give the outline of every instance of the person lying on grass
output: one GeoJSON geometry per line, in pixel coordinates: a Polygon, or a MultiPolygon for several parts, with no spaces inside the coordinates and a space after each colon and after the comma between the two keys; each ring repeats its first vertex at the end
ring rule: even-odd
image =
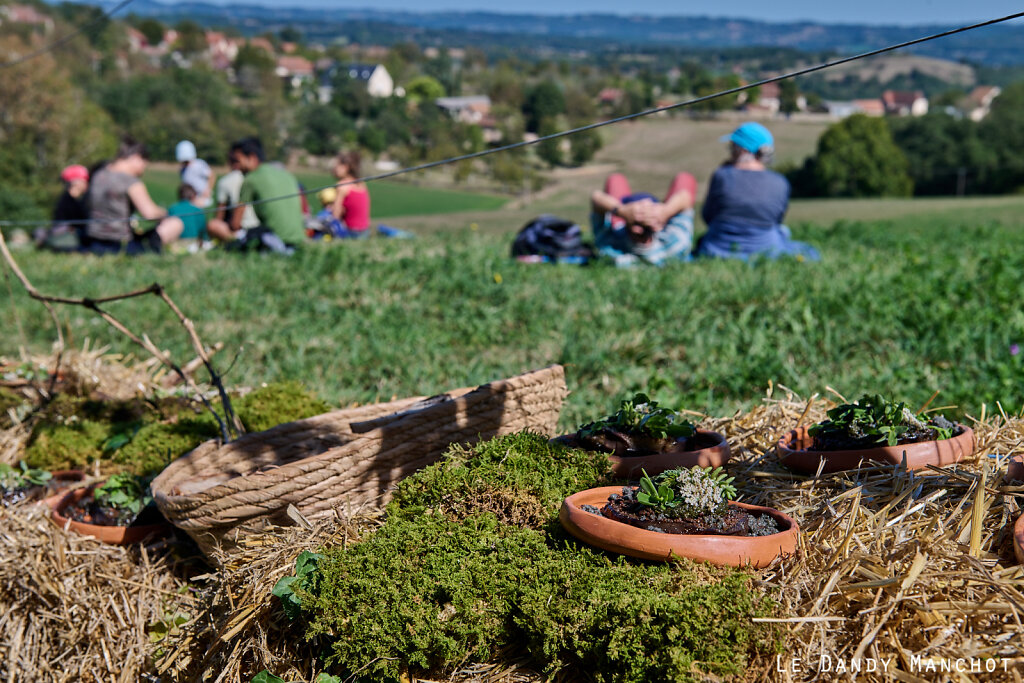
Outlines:
{"type": "Polygon", "coordinates": [[[630,266],[642,262],[658,265],[674,260],[687,261],[690,257],[693,235],[693,206],[697,187],[695,178],[689,172],[675,175],[663,202],[648,193],[633,193],[625,176],[620,173],[613,173],[607,179],[603,189],[592,193],[592,225],[598,253],[612,258],[618,266],[630,266]]]}

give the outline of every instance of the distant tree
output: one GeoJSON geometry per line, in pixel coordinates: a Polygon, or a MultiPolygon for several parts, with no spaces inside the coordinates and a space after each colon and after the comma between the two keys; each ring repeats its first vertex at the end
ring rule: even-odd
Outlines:
{"type": "Polygon", "coordinates": [[[415,78],[408,82],[405,87],[407,97],[414,102],[431,102],[436,99],[445,96],[445,91],[444,87],[437,79],[427,75],[423,75],[415,78]]]}
{"type": "Polygon", "coordinates": [[[889,128],[884,119],[855,114],[833,125],[824,132],[818,141],[816,154],[810,162],[815,185],[821,195],[833,197],[845,196],[852,197],[909,196],[913,188],[906,157],[893,141],[889,128]]]}
{"type": "Polygon", "coordinates": [[[293,26],[289,25],[279,31],[278,36],[282,42],[301,43],[303,39],[303,35],[301,31],[293,26]]]}
{"type": "Polygon", "coordinates": [[[999,164],[998,151],[983,141],[979,125],[970,119],[956,119],[944,113],[934,112],[922,117],[902,117],[889,120],[895,142],[907,157],[909,173],[914,183],[914,193],[920,195],[956,194],[961,190],[965,193],[991,192],[995,167],[999,164]]]}
{"type": "Polygon", "coordinates": [[[574,134],[569,138],[570,144],[570,157],[573,166],[581,166],[590,161],[602,145],[602,139],[599,131],[593,129],[574,134]]]}
{"type": "MultiPolygon", "coordinates": [[[[562,144],[565,138],[554,138],[556,139],[546,140],[537,144],[537,153],[540,158],[552,166],[558,166],[563,164],[563,157],[562,144]]],[[[542,137],[558,132],[558,127],[554,118],[542,120],[537,133],[542,137]]]]}
{"type": "Polygon", "coordinates": [[[788,78],[779,82],[780,96],[780,112],[789,115],[799,110],[798,103],[799,93],[795,79],[788,78]]]}
{"type": "Polygon", "coordinates": [[[562,90],[553,80],[547,79],[534,86],[527,95],[524,107],[527,130],[539,133],[542,123],[549,122],[566,111],[566,102],[562,90]]]}
{"type": "Polygon", "coordinates": [[[502,63],[501,66],[491,72],[486,87],[486,91],[494,106],[507,105],[516,109],[521,109],[524,104],[524,94],[521,76],[507,63],[502,63]]]}
{"type": "Polygon", "coordinates": [[[344,132],[355,128],[354,121],[344,116],[335,106],[320,104],[314,104],[305,107],[299,112],[297,136],[303,148],[311,154],[325,156],[335,154],[341,146],[344,139],[344,132]]]}
{"type": "Polygon", "coordinates": [[[189,20],[185,20],[178,23],[175,27],[178,36],[175,47],[186,55],[193,55],[202,53],[206,48],[205,32],[200,25],[193,21],[189,20]]]}
{"type": "Polygon", "coordinates": [[[998,153],[999,163],[999,173],[992,179],[992,190],[998,192],[1013,192],[1024,189],[1024,155],[1020,154],[1024,146],[1024,81],[1020,81],[1007,86],[992,103],[990,112],[980,124],[980,136],[985,145],[998,153]]]}
{"type": "Polygon", "coordinates": [[[331,102],[342,114],[353,119],[364,117],[369,113],[372,105],[372,98],[368,92],[366,82],[350,77],[348,72],[342,69],[332,81],[333,89],[331,102]]]}
{"type": "Polygon", "coordinates": [[[152,18],[144,18],[136,26],[137,30],[141,32],[149,45],[156,46],[162,43],[166,30],[166,26],[161,22],[152,18]]]}
{"type": "Polygon", "coordinates": [[[422,67],[425,75],[433,78],[441,84],[445,92],[455,94],[459,93],[459,79],[452,59],[447,49],[442,48],[436,57],[425,62],[422,67]]]}

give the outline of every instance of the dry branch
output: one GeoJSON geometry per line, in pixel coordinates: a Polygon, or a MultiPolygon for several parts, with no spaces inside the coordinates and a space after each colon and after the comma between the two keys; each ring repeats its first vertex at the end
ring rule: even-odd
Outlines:
{"type": "Polygon", "coordinates": [[[241,422],[233,410],[231,402],[220,376],[213,368],[205,347],[198,335],[191,320],[186,317],[160,284],[156,283],[146,288],[122,294],[98,298],[75,298],[45,295],[38,291],[17,264],[8,248],[2,233],[0,231],[0,252],[9,267],[31,298],[38,300],[49,310],[57,328],[59,339],[59,349],[63,351],[63,338],[55,311],[50,303],[81,306],[97,313],[103,320],[150,354],[177,375],[181,380],[199,399],[218,422],[224,442],[230,441],[233,433],[236,437],[244,432],[241,422]],[[144,334],[136,334],[109,312],[101,308],[100,304],[129,299],[152,294],[158,297],[173,311],[187,332],[194,349],[209,373],[211,382],[216,388],[221,399],[226,421],[215,411],[190,375],[175,363],[166,352],[162,351],[144,334]]]}

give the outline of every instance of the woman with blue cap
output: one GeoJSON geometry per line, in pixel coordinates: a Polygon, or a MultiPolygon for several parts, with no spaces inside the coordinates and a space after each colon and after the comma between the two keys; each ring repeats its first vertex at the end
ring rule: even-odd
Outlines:
{"type": "Polygon", "coordinates": [[[774,154],[773,136],[766,127],[756,122],[747,122],[721,140],[730,142],[730,157],[712,176],[702,213],[709,230],[698,242],[697,256],[748,259],[753,256],[765,256],[771,258],[788,255],[813,260],[820,259],[818,252],[811,246],[791,239],[789,230],[782,222],[788,207],[790,187],[785,177],[767,168],[774,154]]]}

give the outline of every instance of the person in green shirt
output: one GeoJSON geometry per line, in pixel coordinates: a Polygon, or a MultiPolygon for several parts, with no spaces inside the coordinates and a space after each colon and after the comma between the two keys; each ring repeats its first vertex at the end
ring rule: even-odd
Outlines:
{"type": "Polygon", "coordinates": [[[231,163],[245,174],[239,197],[240,206],[234,208],[230,222],[224,231],[212,224],[208,226],[213,236],[226,242],[234,248],[262,250],[290,254],[305,237],[304,223],[298,182],[292,174],[278,165],[265,163],[263,148],[258,138],[250,137],[234,143],[230,150],[231,163]],[[259,222],[259,227],[242,229],[245,204],[251,203],[259,222]]]}

